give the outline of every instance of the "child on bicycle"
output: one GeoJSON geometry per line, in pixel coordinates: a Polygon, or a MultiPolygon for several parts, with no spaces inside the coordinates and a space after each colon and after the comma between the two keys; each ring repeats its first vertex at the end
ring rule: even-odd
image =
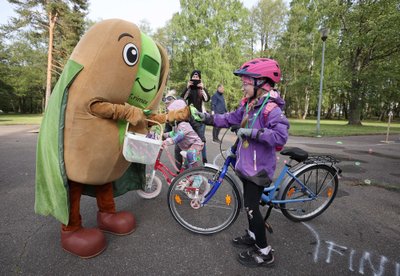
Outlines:
{"type": "Polygon", "coordinates": [[[235,247],[247,248],[249,249],[239,254],[238,259],[241,264],[252,267],[261,266],[270,266],[275,262],[272,249],[267,242],[263,218],[259,208],[259,204],[264,188],[270,185],[276,168],[276,147],[281,147],[287,142],[288,136],[289,123],[282,111],[285,102],[274,88],[275,84],[280,81],[281,73],[278,63],[274,60],[265,58],[256,58],[243,64],[238,70],[234,71],[235,75],[241,77],[244,96],[241,105],[236,111],[228,113],[211,115],[207,113],[197,113],[207,124],[222,128],[241,124],[237,134],[239,141],[237,146],[235,172],[243,183],[244,204],[247,215],[249,227],[244,236],[235,238],[231,241],[235,247]]]}
{"type": "MultiPolygon", "coordinates": [[[[165,141],[163,142],[164,146],[171,145],[173,144],[178,145],[181,150],[186,151],[186,168],[190,168],[198,165],[198,158],[204,146],[204,144],[200,138],[197,134],[193,129],[189,122],[181,121],[182,122],[177,122],[171,125],[173,131],[166,132],[164,135],[165,141]]],[[[167,104],[167,111],[176,110],[186,107],[186,102],[182,99],[173,100],[167,104]]]]}

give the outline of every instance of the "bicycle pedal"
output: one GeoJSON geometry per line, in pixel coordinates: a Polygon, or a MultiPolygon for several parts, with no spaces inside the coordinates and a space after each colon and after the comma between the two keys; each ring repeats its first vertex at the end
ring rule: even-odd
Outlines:
{"type": "Polygon", "coordinates": [[[272,227],[269,223],[265,222],[265,227],[268,231],[268,232],[272,234],[273,232],[273,231],[272,227]]]}

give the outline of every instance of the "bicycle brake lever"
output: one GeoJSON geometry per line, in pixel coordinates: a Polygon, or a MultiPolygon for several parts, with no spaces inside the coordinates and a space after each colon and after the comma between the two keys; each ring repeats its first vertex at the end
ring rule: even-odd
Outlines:
{"type": "Polygon", "coordinates": [[[231,127],[231,131],[235,133],[235,135],[240,128],[240,125],[234,125],[232,126],[231,127]]]}

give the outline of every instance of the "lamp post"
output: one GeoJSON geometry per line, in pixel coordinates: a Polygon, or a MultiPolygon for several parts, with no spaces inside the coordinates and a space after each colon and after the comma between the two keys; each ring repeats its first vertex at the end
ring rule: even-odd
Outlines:
{"type": "Polygon", "coordinates": [[[321,28],[319,31],[321,35],[321,38],[323,42],[322,51],[322,60],[321,67],[320,82],[319,97],[318,104],[317,123],[317,127],[316,131],[317,137],[320,137],[320,117],[321,113],[322,95],[323,78],[324,64],[325,42],[328,37],[329,32],[329,28],[321,28]]]}

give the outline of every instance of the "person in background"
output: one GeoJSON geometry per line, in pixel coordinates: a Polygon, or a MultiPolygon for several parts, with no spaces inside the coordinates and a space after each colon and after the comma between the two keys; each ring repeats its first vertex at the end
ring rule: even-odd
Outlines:
{"type": "MultiPolygon", "coordinates": [[[[211,98],[211,113],[212,115],[217,114],[223,114],[227,112],[227,111],[226,105],[223,93],[224,95],[224,86],[221,84],[219,84],[215,93],[211,98]]],[[[218,138],[221,128],[214,126],[212,132],[213,138],[213,142],[220,143],[222,142],[218,138]]]]}
{"type": "Polygon", "coordinates": [[[280,147],[286,144],[288,136],[289,123],[282,110],[285,103],[273,86],[280,81],[281,73],[279,65],[275,60],[266,58],[256,58],[245,63],[233,73],[241,78],[244,95],[241,105],[237,110],[229,113],[212,115],[207,113],[198,114],[206,124],[225,128],[235,125],[240,125],[237,135],[239,140],[237,145],[236,156],[235,172],[243,184],[244,206],[246,211],[249,226],[244,235],[233,239],[232,242],[233,246],[247,249],[238,255],[238,261],[248,267],[271,266],[274,262],[273,250],[267,242],[265,227],[259,204],[264,188],[270,185],[276,168],[276,147],[280,147]]]}
{"type": "MultiPolygon", "coordinates": [[[[187,105],[192,105],[196,108],[198,112],[203,112],[203,103],[210,101],[210,96],[207,90],[204,86],[201,80],[201,70],[193,70],[190,76],[190,80],[189,80],[185,89],[181,94],[181,96],[187,103],[187,105]]],[[[204,145],[202,152],[202,160],[203,164],[207,162],[206,147],[205,128],[205,123],[193,120],[191,122],[192,127],[201,139],[203,141],[204,145]]]]}

